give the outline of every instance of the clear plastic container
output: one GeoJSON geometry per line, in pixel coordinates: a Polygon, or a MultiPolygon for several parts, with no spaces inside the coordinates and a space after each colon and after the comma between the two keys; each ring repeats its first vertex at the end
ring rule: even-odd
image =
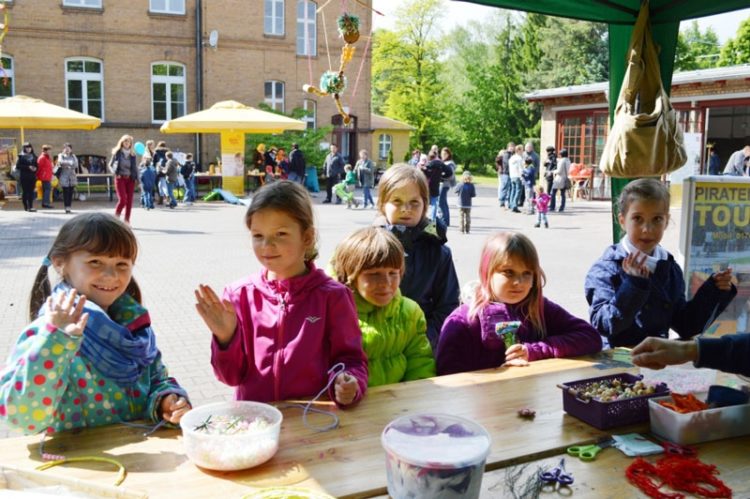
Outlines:
{"type": "Polygon", "coordinates": [[[646,368],[641,368],[640,372],[643,376],[643,381],[653,385],[661,382],[666,383],[670,391],[682,394],[702,392],[707,392],[710,386],[716,383],[716,370],[705,368],[696,368],[691,362],[683,364],[669,366],[659,370],[654,370],[646,368]]]}
{"type": "Polygon", "coordinates": [[[281,412],[273,406],[264,403],[245,401],[235,401],[209,404],[192,409],[182,417],[180,424],[182,430],[184,446],[188,457],[198,466],[212,470],[229,471],[251,468],[267,461],[273,457],[278,449],[280,427],[283,417],[281,412]]]}
{"type": "MultiPolygon", "coordinates": [[[[710,409],[689,413],[679,413],[659,404],[660,401],[672,401],[671,397],[662,397],[649,400],[651,432],[661,437],[682,445],[688,445],[750,434],[750,404],[739,405],[710,409]]],[[[694,393],[699,400],[706,400],[706,393],[694,393]]]]}
{"type": "Polygon", "coordinates": [[[444,499],[475,499],[479,497],[486,458],[490,451],[491,437],[481,425],[467,419],[447,414],[418,414],[399,417],[388,424],[382,433],[381,441],[386,453],[387,491],[393,499],[419,498],[444,499]]]}

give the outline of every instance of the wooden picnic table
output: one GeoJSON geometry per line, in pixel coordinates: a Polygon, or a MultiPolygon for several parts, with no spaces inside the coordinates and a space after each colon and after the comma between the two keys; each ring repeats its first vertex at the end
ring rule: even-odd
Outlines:
{"type": "MultiPolygon", "coordinates": [[[[503,368],[453,375],[378,387],[370,390],[358,406],[349,410],[338,410],[329,403],[323,403],[327,409],[336,411],[340,418],[340,427],[332,431],[319,433],[304,427],[300,409],[284,408],[279,452],[268,462],[253,469],[235,472],[215,472],[201,469],[192,464],[184,453],[179,430],[160,430],[146,438],[141,430],[119,425],[87,429],[76,434],[64,432],[47,439],[45,452],[70,456],[97,455],[116,458],[126,466],[129,475],[122,485],[129,490],[147,493],[151,497],[240,497],[258,488],[277,486],[294,486],[322,490],[335,497],[371,497],[386,494],[385,454],[381,446],[380,435],[385,425],[398,416],[423,412],[452,414],[472,419],[485,427],[492,437],[491,451],[487,459],[486,476],[501,468],[560,455],[570,445],[590,443],[607,434],[563,412],[560,383],[623,372],[622,368],[597,369],[597,359],[552,359],[535,362],[526,367],[503,368]],[[517,410],[526,407],[536,410],[536,419],[526,420],[517,417],[517,410]]],[[[39,435],[5,439],[0,461],[24,469],[32,469],[40,464],[39,435]]],[[[111,485],[115,475],[107,465],[81,464],[49,469],[48,473],[111,485]]],[[[618,474],[601,469],[608,479],[617,483],[631,496],[636,492],[625,482],[623,461],[618,474]]],[[[747,466],[746,454],[726,454],[727,465],[747,466]]],[[[648,423],[617,429],[618,433],[647,431],[648,423]]],[[[312,416],[312,422],[326,423],[317,416],[312,416]]]]}

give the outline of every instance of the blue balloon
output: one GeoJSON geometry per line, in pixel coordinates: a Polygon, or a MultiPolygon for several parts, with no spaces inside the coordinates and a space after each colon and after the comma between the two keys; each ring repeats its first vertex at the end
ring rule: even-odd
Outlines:
{"type": "Polygon", "coordinates": [[[137,155],[143,155],[146,149],[144,144],[141,142],[136,142],[134,145],[134,149],[137,155]]]}

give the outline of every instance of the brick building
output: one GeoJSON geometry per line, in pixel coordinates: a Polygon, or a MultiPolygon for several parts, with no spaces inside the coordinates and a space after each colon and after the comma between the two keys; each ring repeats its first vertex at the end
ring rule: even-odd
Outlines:
{"type": "MultiPolygon", "coordinates": [[[[203,109],[219,101],[233,99],[255,107],[264,102],[288,114],[296,107],[311,110],[315,114],[307,119],[309,128],[334,124],[331,140],[355,159],[358,145],[370,144],[370,54],[362,64],[367,38],[371,32],[371,11],[357,2],[349,2],[347,11],[360,17],[362,35],[348,69],[349,87],[341,99],[353,117],[351,125],[341,124],[332,98],[304,93],[303,84],[317,82],[330,63],[337,70],[342,42],[337,32],[336,19],[341,13],[340,3],[332,3],[316,16],[317,2],[302,0],[19,0],[6,2],[10,16],[10,30],[4,41],[2,54],[8,85],[0,88],[0,96],[27,95],[102,118],[102,126],[93,132],[36,130],[26,130],[26,137],[40,150],[41,143],[50,143],[56,153],[65,141],[73,142],[75,152],[107,155],[122,134],[132,134],[136,141],[163,140],[174,150],[196,153],[204,165],[220,153],[219,135],[161,135],[158,129],[164,121],[203,109]],[[349,102],[360,66],[362,66],[355,102],[349,102]]],[[[19,137],[18,130],[0,130],[0,137],[19,137]]]]}

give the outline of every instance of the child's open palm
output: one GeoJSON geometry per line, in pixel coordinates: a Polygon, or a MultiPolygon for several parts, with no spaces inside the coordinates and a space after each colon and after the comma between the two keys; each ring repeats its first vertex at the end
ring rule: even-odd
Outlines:
{"type": "Polygon", "coordinates": [[[648,255],[639,251],[634,251],[625,257],[622,262],[622,269],[627,274],[636,277],[647,278],[650,276],[650,272],[646,265],[648,255]]]}
{"type": "Polygon", "coordinates": [[[89,314],[83,312],[84,306],[86,302],[86,297],[77,293],[76,289],[72,289],[67,293],[60,293],[55,300],[51,295],[47,300],[47,310],[45,316],[48,323],[53,325],[65,333],[70,336],[82,336],[89,316],[89,314]]]}
{"type": "Polygon", "coordinates": [[[197,311],[218,341],[223,345],[229,344],[234,334],[237,324],[237,317],[233,305],[227,300],[221,300],[211,287],[206,285],[201,284],[195,291],[195,296],[197,301],[196,306],[197,311]]]}

